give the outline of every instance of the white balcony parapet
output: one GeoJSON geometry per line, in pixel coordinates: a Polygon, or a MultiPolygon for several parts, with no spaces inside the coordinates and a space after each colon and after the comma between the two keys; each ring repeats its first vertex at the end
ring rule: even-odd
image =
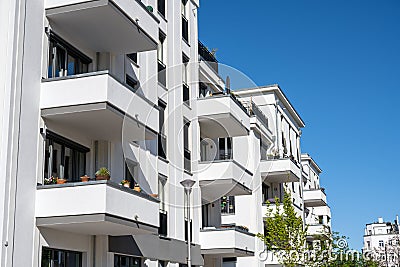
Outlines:
{"type": "Polygon", "coordinates": [[[38,186],[36,197],[36,210],[35,214],[37,226],[51,228],[69,232],[94,235],[129,235],[138,234],[157,233],[159,225],[159,200],[150,196],[121,186],[110,181],[91,181],[87,182],[70,183],[59,185],[52,185],[38,186]]]}
{"type": "Polygon", "coordinates": [[[234,196],[235,195],[247,195],[251,194],[251,185],[253,174],[244,167],[234,160],[219,160],[215,161],[200,161],[198,165],[198,176],[202,194],[202,198],[211,201],[218,199],[223,196],[228,195],[234,196]]]}
{"type": "Polygon", "coordinates": [[[304,203],[306,207],[326,206],[327,204],[326,195],[323,188],[318,188],[320,189],[304,190],[304,203]]]}
{"type": "Polygon", "coordinates": [[[220,94],[202,98],[198,98],[197,103],[197,108],[201,132],[203,136],[210,138],[244,136],[249,134],[250,127],[250,119],[246,109],[235,97],[229,94],[224,94],[220,94]]]}
{"type": "Polygon", "coordinates": [[[103,52],[112,52],[117,54],[138,52],[142,51],[155,50],[157,46],[159,20],[146,7],[141,1],[137,0],[127,1],[123,0],[48,0],[45,2],[46,16],[49,20],[51,25],[53,24],[58,33],[72,38],[77,41],[81,45],[94,51],[103,52]]]}
{"type": "Polygon", "coordinates": [[[307,235],[309,239],[316,237],[330,238],[331,231],[329,226],[328,226],[324,224],[311,224],[307,225],[307,235]]]}
{"type": "Polygon", "coordinates": [[[158,132],[158,110],[156,105],[143,96],[134,92],[126,85],[118,81],[106,71],[96,72],[43,80],[41,87],[41,100],[40,105],[42,116],[51,127],[57,128],[57,125],[63,127],[70,127],[79,130],[95,140],[107,140],[121,138],[122,134],[130,134],[129,140],[140,140],[156,138],[155,132],[158,132]]]}
{"type": "MultiPolygon", "coordinates": [[[[269,215],[273,216],[276,212],[277,211],[277,207],[275,203],[270,203],[269,207],[267,204],[263,204],[262,209],[262,213],[264,218],[268,217],[268,215],[269,215]]],[[[298,216],[302,217],[303,215],[303,209],[296,205],[293,205],[294,210],[298,216]]],[[[280,203],[280,208],[279,206],[280,212],[281,215],[284,211],[283,203],[280,203]]]]}
{"type": "Polygon", "coordinates": [[[229,228],[216,228],[211,227],[201,230],[200,235],[200,242],[202,254],[209,255],[216,255],[226,257],[233,257],[254,256],[255,250],[255,235],[251,233],[241,230],[237,229],[237,227],[229,228]]]}
{"type": "Polygon", "coordinates": [[[270,182],[282,183],[285,182],[296,182],[300,181],[301,175],[301,170],[300,166],[295,163],[289,158],[284,158],[280,159],[261,160],[260,164],[260,168],[261,174],[264,178],[270,182]]]}

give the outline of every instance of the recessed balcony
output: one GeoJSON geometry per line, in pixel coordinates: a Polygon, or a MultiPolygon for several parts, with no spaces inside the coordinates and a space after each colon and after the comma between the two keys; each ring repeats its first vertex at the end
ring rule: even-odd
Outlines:
{"type": "Polygon", "coordinates": [[[280,159],[261,160],[260,165],[261,176],[262,175],[266,181],[275,183],[294,182],[299,182],[301,177],[301,169],[299,165],[295,163],[289,158],[284,158],[280,159]]]}
{"type": "Polygon", "coordinates": [[[254,256],[255,250],[255,235],[246,231],[241,230],[237,227],[221,228],[207,227],[209,228],[202,229],[200,233],[200,237],[201,253],[206,256],[235,257],[254,256]]]}
{"type": "Polygon", "coordinates": [[[326,238],[326,239],[330,238],[330,234],[331,232],[330,227],[324,224],[312,224],[307,226],[307,238],[309,239],[316,236],[326,238]]]}
{"type": "Polygon", "coordinates": [[[202,198],[209,201],[214,201],[226,195],[232,196],[239,195],[250,195],[252,191],[250,190],[253,174],[244,167],[234,160],[228,159],[229,160],[200,161],[198,165],[199,171],[198,169],[199,184],[201,188],[202,198]]]}
{"type": "Polygon", "coordinates": [[[41,114],[48,126],[54,129],[66,129],[71,128],[86,134],[86,135],[94,140],[120,140],[122,135],[132,141],[149,139],[153,139],[157,137],[156,132],[158,132],[158,110],[155,105],[143,96],[136,93],[128,86],[118,81],[106,71],[90,73],[48,79],[43,81],[41,85],[41,114]]]}
{"type": "Polygon", "coordinates": [[[197,105],[201,135],[209,138],[228,137],[243,136],[248,135],[250,128],[250,119],[246,109],[232,94],[215,93],[211,96],[207,96],[202,98],[198,98],[197,105]]]}
{"type": "Polygon", "coordinates": [[[157,49],[158,31],[158,19],[147,9],[145,5],[138,0],[124,1],[126,0],[91,0],[87,1],[79,0],[49,0],[45,2],[46,16],[49,20],[51,26],[55,28],[64,35],[76,40],[83,46],[98,52],[112,52],[116,54],[125,54],[129,53],[153,50],[157,49]]]}
{"type": "Polygon", "coordinates": [[[91,181],[83,182],[38,186],[36,194],[36,223],[38,227],[45,227],[74,233],[94,235],[129,235],[153,233],[158,233],[159,221],[159,201],[150,196],[119,185],[109,181],[91,181]]]}
{"type": "Polygon", "coordinates": [[[327,205],[326,195],[324,189],[322,188],[317,189],[305,190],[304,191],[304,203],[306,207],[310,207],[325,206],[327,205]]]}

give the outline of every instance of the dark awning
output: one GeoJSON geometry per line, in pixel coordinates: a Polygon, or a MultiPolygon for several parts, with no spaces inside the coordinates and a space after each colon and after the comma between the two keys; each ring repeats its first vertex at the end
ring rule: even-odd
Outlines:
{"type": "MultiPolygon", "coordinates": [[[[165,238],[150,234],[148,235],[122,236],[109,236],[109,252],[125,254],[156,260],[170,261],[171,262],[186,264],[187,250],[187,242],[169,238],[165,238]]],[[[201,255],[201,249],[199,245],[192,245],[191,251],[192,259],[192,265],[199,266],[205,264],[201,255]]]]}

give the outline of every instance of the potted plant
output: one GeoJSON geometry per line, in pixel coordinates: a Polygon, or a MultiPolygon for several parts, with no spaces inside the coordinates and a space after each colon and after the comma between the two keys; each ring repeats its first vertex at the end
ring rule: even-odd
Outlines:
{"type": "Polygon", "coordinates": [[[141,192],[141,189],[139,184],[135,184],[134,189],[135,191],[140,192],[141,192]]]}
{"type": "Polygon", "coordinates": [[[44,178],[44,185],[57,184],[57,179],[52,176],[48,178],[44,178]]]}
{"type": "Polygon", "coordinates": [[[129,188],[130,186],[130,182],[127,180],[123,180],[119,183],[123,186],[129,188]]]}
{"type": "Polygon", "coordinates": [[[97,180],[109,180],[110,178],[110,172],[107,168],[103,167],[101,168],[95,173],[96,179],[97,180]]]}
{"type": "Polygon", "coordinates": [[[62,178],[56,178],[57,184],[65,184],[66,183],[66,179],[62,178]]]}
{"type": "Polygon", "coordinates": [[[87,175],[82,176],[80,177],[82,182],[88,182],[90,179],[91,178],[87,175]]]}

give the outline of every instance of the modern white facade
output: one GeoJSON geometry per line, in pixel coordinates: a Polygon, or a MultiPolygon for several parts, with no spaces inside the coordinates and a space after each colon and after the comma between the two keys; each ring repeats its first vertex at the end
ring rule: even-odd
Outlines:
{"type": "Polygon", "coordinates": [[[0,63],[0,97],[1,101],[0,124],[3,130],[0,134],[0,205],[1,266],[185,266],[187,259],[187,238],[191,236],[191,265],[196,266],[264,266],[273,262],[260,261],[258,255],[265,247],[254,235],[264,231],[265,202],[283,198],[284,185],[290,190],[297,213],[309,224],[307,207],[312,207],[314,217],[323,214],[326,224],[330,226],[330,212],[323,194],[306,196],[306,189],[311,192],[320,170],[313,160],[301,154],[300,137],[304,123],[278,85],[229,92],[218,72],[218,61],[198,39],[197,11],[199,0],[131,0],[48,0],[44,1],[5,0],[0,2],[0,63]],[[180,182],[187,179],[196,181],[188,203],[185,199],[184,190],[180,182]],[[110,171],[110,179],[102,180],[94,174],[103,166],[110,171]],[[123,179],[131,182],[126,187],[120,183],[123,179]],[[190,205],[190,214],[183,208],[190,205]]]}
{"type": "Polygon", "coordinates": [[[381,217],[375,222],[367,224],[365,228],[363,240],[364,240],[363,247],[363,253],[376,258],[383,266],[396,267],[400,266],[400,244],[399,225],[398,216],[396,216],[396,220],[393,222],[385,222],[381,217]]]}

